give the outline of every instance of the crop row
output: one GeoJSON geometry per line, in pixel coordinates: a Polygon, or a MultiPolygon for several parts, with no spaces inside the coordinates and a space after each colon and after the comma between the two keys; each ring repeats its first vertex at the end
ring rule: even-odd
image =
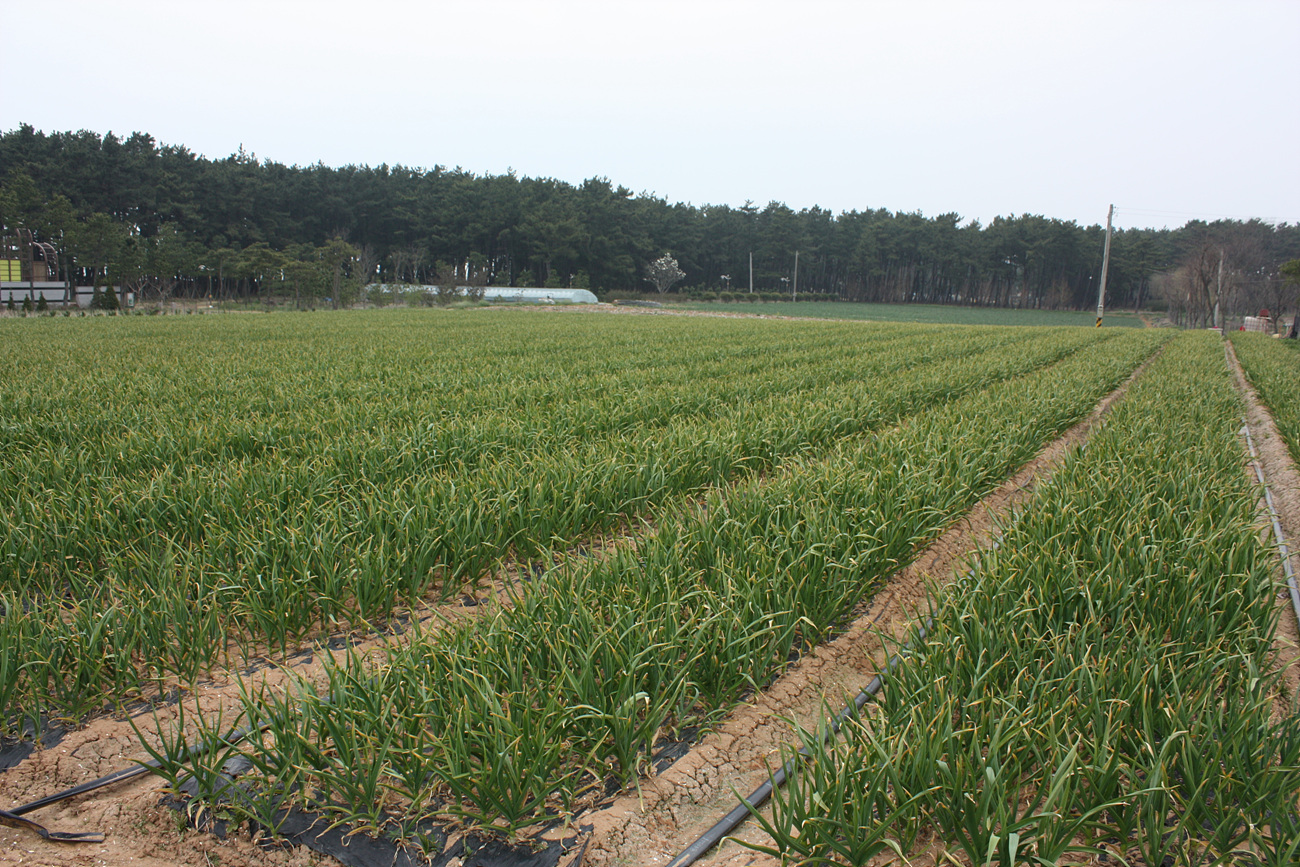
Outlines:
{"type": "Polygon", "coordinates": [[[1300,387],[1300,341],[1272,339],[1260,334],[1249,332],[1229,332],[1235,352],[1249,380],[1269,409],[1280,433],[1286,442],[1294,460],[1300,463],[1300,387]]]}
{"type": "MultiPolygon", "coordinates": [[[[0,628],[0,712],[15,729],[42,713],[75,717],[169,675],[191,683],[218,661],[232,639],[248,654],[267,644],[284,652],[314,629],[362,628],[435,589],[449,596],[509,556],[532,559],[681,497],[807,453],[815,453],[971,390],[1054,362],[1098,340],[1089,332],[996,331],[935,338],[933,333],[893,336],[888,329],[836,330],[821,333],[821,346],[791,347],[792,366],[774,365],[765,379],[752,344],[768,334],[754,330],[732,350],[710,348],[719,378],[750,382],[718,389],[705,380],[698,400],[633,393],[637,419],[573,441],[565,431],[578,415],[591,420],[613,411],[574,375],[574,399],[552,390],[544,402],[519,404],[486,389],[484,421],[465,424],[476,394],[402,404],[392,392],[372,403],[353,397],[314,410],[289,398],[299,383],[328,376],[297,340],[268,375],[284,404],[269,403],[262,447],[232,455],[191,444],[199,459],[181,460],[171,437],[241,438],[231,413],[250,410],[245,400],[216,403],[209,418],[196,415],[195,403],[217,397],[189,370],[193,396],[166,369],[126,385],[133,398],[92,405],[93,387],[67,388],[46,396],[45,416],[16,413],[14,427],[26,431],[27,446],[0,467],[4,515],[0,577],[5,615],[0,628]],[[166,405],[144,397],[151,383],[176,402],[177,419],[160,422],[166,405]],[[73,440],[82,416],[93,431],[119,430],[119,439],[73,440]],[[135,411],[153,414],[160,424],[144,428],[135,411]],[[416,421],[451,411],[450,421],[416,421]],[[54,401],[63,401],[63,413],[52,420],[54,401]],[[500,433],[507,425],[520,433],[514,440],[500,433]],[[471,451],[479,434],[485,451],[471,451]]],[[[361,335],[325,333],[317,354],[344,356],[361,335]]],[[[409,359],[378,370],[374,382],[415,376],[409,359]]],[[[502,371],[515,353],[504,339],[500,357],[483,351],[481,364],[502,371]]],[[[337,388],[347,388],[353,363],[338,363],[337,388]]],[[[222,348],[257,346],[247,335],[222,348]]],[[[700,340],[718,337],[713,325],[696,332],[700,340]]]]}
{"type": "Polygon", "coordinates": [[[886,676],[878,705],[846,726],[844,743],[806,738],[812,757],[774,798],[772,818],[764,821],[779,851],[794,863],[863,863],[879,852],[902,856],[927,837],[955,846],[972,864],[1052,864],[1109,846],[1110,855],[1149,865],[1296,864],[1300,851],[1300,715],[1273,667],[1272,648],[1278,617],[1275,555],[1260,541],[1255,492],[1242,470],[1241,405],[1226,371],[1221,342],[1214,336],[1190,333],[1173,341],[1099,433],[1046,484],[995,548],[984,553],[972,571],[945,590],[932,629],[900,668],[886,676]]]}
{"type": "Polygon", "coordinates": [[[372,831],[441,816],[512,832],[569,808],[591,788],[634,784],[658,735],[716,719],[747,691],[760,688],[797,653],[823,639],[885,577],[1069,424],[1085,414],[1164,339],[1158,332],[1132,332],[1073,354],[1054,365],[1000,382],[912,417],[875,436],[842,440],[824,454],[787,461],[773,472],[667,510],[654,534],[602,561],[569,555],[509,607],[459,627],[416,634],[373,666],[358,656],[326,665],[328,684],[319,690],[303,683],[291,697],[262,691],[245,697],[246,721],[267,731],[264,740],[222,749],[188,764],[162,751],[169,774],[194,774],[207,798],[221,797],[226,783],[217,772],[233,750],[242,751],[256,769],[258,797],[238,796],[240,807],[272,825],[284,804],[301,800],[372,831]]]}

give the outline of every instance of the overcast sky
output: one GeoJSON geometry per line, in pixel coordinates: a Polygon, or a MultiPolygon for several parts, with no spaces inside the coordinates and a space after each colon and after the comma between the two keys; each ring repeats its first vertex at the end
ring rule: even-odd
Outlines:
{"type": "Polygon", "coordinates": [[[286,164],[456,166],[472,172],[553,177],[574,183],[596,176],[676,202],[738,205],[779,201],[796,208],[953,212],[986,222],[996,215],[1032,213],[1099,224],[1113,202],[1120,226],[1178,225],[1195,216],[1300,223],[1300,0],[1069,2],[959,2],[796,0],[790,2],[510,0],[193,2],[0,0],[5,39],[0,65],[0,129],[29,123],[41,130],[143,131],[211,158],[223,158],[240,148],[286,164]]]}

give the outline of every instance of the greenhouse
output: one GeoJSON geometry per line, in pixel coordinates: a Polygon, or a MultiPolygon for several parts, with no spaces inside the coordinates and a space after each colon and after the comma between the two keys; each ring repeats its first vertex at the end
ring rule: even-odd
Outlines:
{"type": "MultiPolygon", "coordinates": [[[[474,287],[458,286],[458,293],[463,296],[481,292],[481,299],[494,302],[513,302],[539,304],[565,303],[578,304],[592,304],[599,303],[597,296],[589,290],[562,288],[474,287]]],[[[436,296],[440,287],[430,284],[401,284],[373,283],[364,287],[367,294],[376,292],[396,298],[425,293],[436,296]]]]}
{"type": "Polygon", "coordinates": [[[510,301],[534,303],[578,303],[589,304],[598,303],[598,297],[587,289],[555,289],[499,287],[486,287],[483,291],[483,299],[495,301],[510,301]]]}

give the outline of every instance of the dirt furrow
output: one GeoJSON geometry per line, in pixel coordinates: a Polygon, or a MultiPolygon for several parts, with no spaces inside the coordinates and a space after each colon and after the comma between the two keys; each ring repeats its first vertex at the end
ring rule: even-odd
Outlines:
{"type": "MultiPolygon", "coordinates": [[[[1300,473],[1277,429],[1271,414],[1250,384],[1229,340],[1225,340],[1227,359],[1245,404],[1245,416],[1266,481],[1270,489],[1281,527],[1290,549],[1292,566],[1300,573],[1300,557],[1295,553],[1300,542],[1300,473]]],[[[1292,697],[1300,695],[1300,628],[1287,590],[1280,586],[1278,597],[1280,615],[1275,646],[1279,666],[1283,668],[1288,691],[1292,697]]],[[[1261,521],[1267,525],[1269,520],[1265,502],[1261,496],[1259,507],[1261,521]]],[[[1270,545],[1273,541],[1271,526],[1265,531],[1270,545]]],[[[1247,468],[1251,482],[1257,481],[1253,470],[1247,468]]]]}

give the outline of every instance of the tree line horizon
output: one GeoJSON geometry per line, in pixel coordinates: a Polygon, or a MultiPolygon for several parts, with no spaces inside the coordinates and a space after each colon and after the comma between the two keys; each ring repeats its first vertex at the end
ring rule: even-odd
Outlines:
{"type": "MultiPolygon", "coordinates": [[[[1050,309],[1087,309],[1096,306],[1104,227],[1030,214],[998,216],[985,225],[952,212],[936,215],[868,208],[834,213],[816,206],[796,211],[779,202],[742,206],[677,204],[594,176],[576,185],[561,180],[433,167],[286,165],[241,150],[223,159],[206,159],[182,145],[160,144],[148,133],[42,132],[24,124],[0,135],[0,222],[6,235],[23,226],[58,248],[62,263],[82,285],[128,286],[146,296],[293,297],[301,304],[330,296],[336,304],[373,283],[568,287],[592,289],[598,296],[655,291],[646,278],[647,265],[670,252],[685,274],[673,292],[748,291],[751,254],[755,291],[809,293],[855,301],[936,303],[1050,309]]],[[[1178,229],[1126,228],[1113,234],[1106,304],[1110,309],[1167,303],[1172,318],[1202,325],[1215,300],[1240,313],[1271,305],[1280,313],[1297,304],[1296,287],[1279,269],[1300,256],[1300,225],[1253,220],[1190,221],[1178,229]],[[1218,277],[1222,259],[1228,282],[1218,277]]]]}

